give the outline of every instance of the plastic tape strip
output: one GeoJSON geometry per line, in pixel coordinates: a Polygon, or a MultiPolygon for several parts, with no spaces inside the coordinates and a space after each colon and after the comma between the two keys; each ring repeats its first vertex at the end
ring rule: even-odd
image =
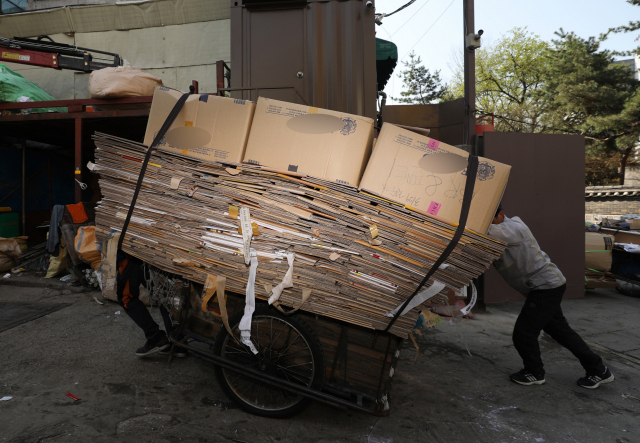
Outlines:
{"type": "MultiPolygon", "coordinates": [[[[432,285],[419,293],[414,297],[401,314],[404,315],[408,312],[415,307],[420,305],[427,300],[431,298],[440,292],[446,285],[442,282],[435,280],[432,285]]],[[[392,311],[386,313],[387,317],[394,317],[395,315],[402,306],[402,303],[392,311]]]]}
{"type": "Polygon", "coordinates": [[[310,297],[311,293],[311,289],[307,288],[306,288],[302,290],[302,297],[301,304],[296,308],[290,311],[286,311],[281,307],[279,302],[274,302],[273,305],[275,307],[281,312],[286,315],[290,315],[294,313],[300,309],[310,297]]]}
{"type": "Polygon", "coordinates": [[[243,251],[245,264],[249,264],[250,259],[251,247],[251,240],[253,232],[250,220],[250,212],[248,206],[242,206],[240,209],[240,221],[242,230],[243,244],[243,251]]]}
{"type": "Polygon", "coordinates": [[[208,274],[204,285],[205,297],[203,297],[202,310],[206,313],[221,317],[223,323],[230,336],[237,342],[237,339],[231,330],[228,321],[228,316],[226,308],[226,296],[225,292],[226,282],[226,277],[222,276],[213,276],[208,274]],[[218,302],[220,312],[220,316],[208,310],[207,306],[209,300],[215,292],[217,297],[213,300],[218,302]]]}
{"type": "Polygon", "coordinates": [[[208,274],[204,286],[204,295],[202,296],[202,300],[201,309],[207,314],[211,313],[208,309],[208,303],[211,298],[216,291],[216,283],[217,277],[208,274]]]}
{"type": "Polygon", "coordinates": [[[171,178],[170,187],[172,189],[178,189],[181,181],[182,181],[184,177],[173,177],[171,178]]]}
{"type": "Polygon", "coordinates": [[[461,310],[462,315],[467,315],[471,310],[474,306],[477,300],[477,292],[474,284],[471,282],[472,293],[470,302],[462,309],[461,310]]]}
{"type": "MultiPolygon", "coordinates": [[[[260,233],[258,225],[254,222],[251,223],[253,237],[254,236],[256,236],[260,235],[260,233]]],[[[242,226],[238,227],[238,233],[241,234],[242,234],[242,226]]]]}
{"type": "Polygon", "coordinates": [[[258,263],[256,250],[251,249],[249,254],[245,255],[245,259],[250,261],[250,271],[246,289],[245,309],[244,314],[240,322],[239,327],[241,334],[241,342],[250,348],[250,349],[254,354],[258,353],[251,340],[251,326],[252,316],[255,310],[255,282],[258,263]]]}
{"type": "Polygon", "coordinates": [[[414,363],[417,362],[417,359],[419,355],[419,347],[414,337],[413,333],[410,333],[409,336],[415,347],[416,351],[416,355],[414,361],[414,363]]]}
{"type": "Polygon", "coordinates": [[[239,208],[235,206],[231,205],[230,205],[228,210],[228,214],[227,217],[231,219],[235,220],[238,218],[238,214],[239,208]]]}
{"type": "Polygon", "coordinates": [[[373,224],[369,226],[371,236],[372,237],[367,239],[370,244],[374,246],[378,246],[382,245],[382,241],[379,239],[376,240],[376,238],[379,234],[377,226],[373,224]]]}
{"type": "Polygon", "coordinates": [[[198,186],[192,185],[185,193],[185,194],[187,197],[191,197],[195,194],[198,189],[198,186]]]}
{"type": "Polygon", "coordinates": [[[278,300],[282,292],[285,288],[289,288],[293,287],[293,266],[295,255],[294,253],[287,253],[287,260],[289,267],[281,283],[274,287],[269,298],[268,303],[272,304],[278,300]]]}

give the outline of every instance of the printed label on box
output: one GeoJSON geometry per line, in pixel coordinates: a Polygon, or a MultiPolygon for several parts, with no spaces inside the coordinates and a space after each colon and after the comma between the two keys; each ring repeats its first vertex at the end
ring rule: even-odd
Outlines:
{"type": "Polygon", "coordinates": [[[440,143],[439,141],[434,139],[430,139],[428,144],[427,146],[428,148],[433,150],[437,150],[440,143]]]}
{"type": "Polygon", "coordinates": [[[437,215],[441,207],[441,204],[433,201],[430,204],[428,209],[427,212],[435,216],[437,215]]]}

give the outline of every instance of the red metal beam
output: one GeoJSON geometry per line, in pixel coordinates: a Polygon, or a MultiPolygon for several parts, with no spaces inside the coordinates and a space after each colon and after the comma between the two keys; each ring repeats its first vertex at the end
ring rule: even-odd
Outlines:
{"type": "Polygon", "coordinates": [[[78,118],[87,119],[105,118],[128,117],[149,116],[149,110],[143,110],[120,110],[93,112],[71,113],[49,113],[21,114],[0,116],[0,122],[13,122],[36,121],[61,120],[70,120],[78,118]]]}
{"type": "Polygon", "coordinates": [[[52,53],[46,53],[22,49],[11,49],[2,47],[0,50],[0,61],[22,64],[60,69],[58,65],[58,54],[52,53]]]}
{"type": "Polygon", "coordinates": [[[34,108],[57,107],[82,106],[101,105],[129,104],[151,103],[154,96],[141,96],[139,97],[131,97],[115,99],[73,99],[63,100],[45,101],[18,103],[0,103],[0,110],[12,110],[34,108]]]}

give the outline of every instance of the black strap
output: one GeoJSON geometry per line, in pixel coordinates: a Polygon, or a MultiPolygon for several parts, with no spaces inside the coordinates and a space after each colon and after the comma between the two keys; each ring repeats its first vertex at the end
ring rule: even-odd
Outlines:
{"type": "Polygon", "coordinates": [[[128,226],[130,222],[139,193],[150,158],[157,145],[164,136],[172,124],[182,108],[187,99],[192,93],[193,91],[182,95],[173,108],[149,147],[142,165],[132,200],[122,229],[118,243],[118,250],[122,250],[122,245],[128,226]]]}
{"type": "Polygon", "coordinates": [[[433,274],[437,271],[439,267],[447,258],[456,246],[464,231],[466,224],[473,194],[479,161],[477,156],[470,155],[467,168],[467,176],[462,204],[460,217],[457,228],[452,239],[447,246],[441,255],[436,261],[428,272],[414,292],[402,305],[384,331],[388,332],[389,330],[410,302],[419,292],[433,274]]]}

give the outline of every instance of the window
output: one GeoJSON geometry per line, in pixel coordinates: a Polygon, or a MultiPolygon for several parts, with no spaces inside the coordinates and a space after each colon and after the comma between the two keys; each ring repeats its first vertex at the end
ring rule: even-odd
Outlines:
{"type": "Polygon", "coordinates": [[[4,14],[9,13],[21,12],[26,11],[27,4],[27,0],[0,0],[0,13],[4,14]]]}

